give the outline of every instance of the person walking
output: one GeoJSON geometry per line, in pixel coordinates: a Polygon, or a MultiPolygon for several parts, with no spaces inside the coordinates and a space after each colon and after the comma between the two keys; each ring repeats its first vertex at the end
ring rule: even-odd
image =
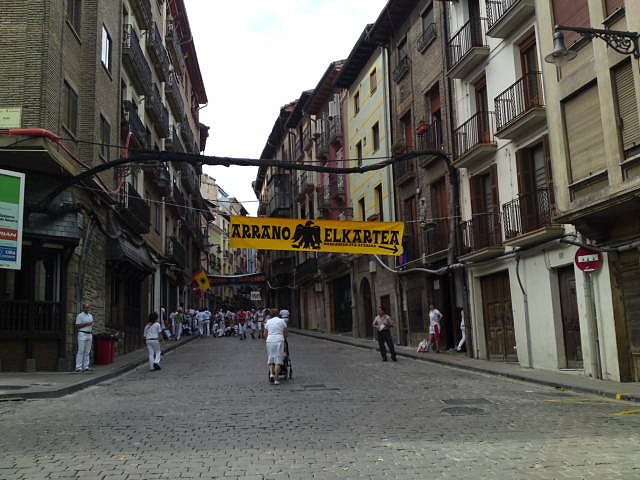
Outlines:
{"type": "Polygon", "coordinates": [[[256,313],[256,323],[257,337],[258,339],[262,339],[263,334],[264,322],[264,311],[263,309],[259,309],[256,313]]]}
{"type": "Polygon", "coordinates": [[[85,372],[90,370],[89,364],[93,338],[92,336],[93,316],[89,312],[89,304],[82,304],[82,311],[76,316],[75,326],[77,330],[77,351],[75,369],[75,373],[85,372]]]}
{"type": "Polygon", "coordinates": [[[397,361],[396,354],[394,347],[390,329],[393,325],[391,318],[385,311],[381,305],[378,309],[378,314],[375,318],[372,324],[374,329],[377,331],[377,336],[381,355],[383,361],[387,361],[387,346],[393,362],[397,361]]]}
{"type": "Polygon", "coordinates": [[[182,307],[179,307],[175,317],[176,327],[176,333],[175,337],[178,342],[181,338],[183,333],[185,318],[182,308],[182,307]]]}
{"type": "Polygon", "coordinates": [[[436,353],[439,353],[440,349],[440,342],[441,322],[444,317],[442,313],[437,309],[433,303],[429,303],[429,332],[427,350],[433,350],[434,339],[435,339],[436,353]]]}
{"type": "Polygon", "coordinates": [[[204,335],[208,337],[211,336],[211,323],[212,315],[208,308],[204,308],[206,309],[203,311],[204,317],[203,326],[204,335]]]}
{"type": "Polygon", "coordinates": [[[465,344],[466,340],[466,333],[464,315],[464,310],[460,310],[460,315],[461,319],[460,323],[461,335],[461,339],[457,346],[456,351],[460,352],[465,344]]]}
{"type": "Polygon", "coordinates": [[[242,340],[246,339],[246,314],[244,311],[240,311],[237,316],[238,324],[238,329],[239,339],[242,340]]]}
{"type": "Polygon", "coordinates": [[[284,352],[285,340],[288,336],[288,331],[286,323],[284,319],[277,316],[273,316],[265,323],[264,333],[266,340],[267,361],[268,365],[270,382],[276,385],[279,385],[279,376],[282,364],[284,363],[284,352]]]}
{"type": "Polygon", "coordinates": [[[160,349],[162,328],[158,320],[158,315],[155,311],[149,314],[148,321],[144,329],[144,337],[148,352],[149,367],[151,371],[156,370],[160,370],[161,348],[160,349]]]}

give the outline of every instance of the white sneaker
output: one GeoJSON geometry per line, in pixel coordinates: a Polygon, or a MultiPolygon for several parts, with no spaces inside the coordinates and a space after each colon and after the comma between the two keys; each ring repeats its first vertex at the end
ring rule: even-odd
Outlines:
{"type": "Polygon", "coordinates": [[[278,380],[274,380],[274,385],[279,385],[280,384],[278,380]]]}

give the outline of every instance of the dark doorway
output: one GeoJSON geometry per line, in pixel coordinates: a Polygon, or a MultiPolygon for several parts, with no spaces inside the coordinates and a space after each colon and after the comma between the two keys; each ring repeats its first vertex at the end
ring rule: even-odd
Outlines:
{"type": "Polygon", "coordinates": [[[558,269],[558,278],[564,342],[567,368],[581,368],[583,364],[581,345],[580,329],[576,290],[576,282],[573,264],[569,266],[558,269]]]}
{"type": "Polygon", "coordinates": [[[480,278],[481,282],[485,331],[489,359],[501,361],[518,361],[517,356],[508,272],[506,271],[480,278]]]}
{"type": "Polygon", "coordinates": [[[640,381],[640,256],[637,250],[624,252],[619,254],[618,277],[619,284],[623,294],[627,326],[627,331],[631,369],[631,379],[635,381],[640,381]]]}
{"type": "Polygon", "coordinates": [[[365,336],[368,338],[373,338],[373,328],[372,324],[374,316],[374,308],[372,304],[372,297],[371,290],[369,282],[367,278],[363,278],[361,282],[360,288],[360,292],[362,300],[362,312],[363,320],[365,327],[365,336]]]}
{"type": "Polygon", "coordinates": [[[333,282],[333,291],[335,318],[335,328],[336,332],[352,332],[352,326],[351,297],[350,281],[349,276],[345,276],[338,279],[333,282]]]}

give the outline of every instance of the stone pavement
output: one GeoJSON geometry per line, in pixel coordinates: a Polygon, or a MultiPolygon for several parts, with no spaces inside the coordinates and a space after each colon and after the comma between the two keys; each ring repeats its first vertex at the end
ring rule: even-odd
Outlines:
{"type": "MultiPolygon", "coordinates": [[[[576,392],[587,393],[626,401],[640,402],[640,382],[624,383],[604,380],[600,380],[585,376],[579,371],[555,371],[525,368],[516,363],[499,362],[469,358],[464,354],[453,351],[437,353],[417,353],[415,347],[408,347],[396,346],[396,350],[401,356],[482,373],[490,374],[576,392]]],[[[291,329],[294,333],[368,349],[378,349],[377,342],[370,339],[354,338],[350,336],[305,330],[291,329]]]]}
{"type": "Polygon", "coordinates": [[[263,341],[228,338],[196,340],[166,355],[160,372],[151,372],[143,365],[125,374],[63,397],[0,403],[0,480],[82,479],[113,480],[202,478],[301,479],[557,479],[639,479],[640,409],[633,403],[559,391],[552,388],[401,357],[398,362],[381,362],[377,352],[295,334],[290,340],[294,379],[277,386],[267,383],[263,341]]]}
{"type": "MultiPolygon", "coordinates": [[[[65,395],[120,375],[147,362],[147,349],[145,347],[124,355],[117,355],[113,363],[106,365],[92,365],[92,371],[79,374],[72,372],[6,372],[0,373],[0,400],[18,400],[36,398],[49,398],[65,395]]],[[[197,338],[193,336],[185,336],[179,341],[163,342],[162,347],[163,354],[197,338]]]]}

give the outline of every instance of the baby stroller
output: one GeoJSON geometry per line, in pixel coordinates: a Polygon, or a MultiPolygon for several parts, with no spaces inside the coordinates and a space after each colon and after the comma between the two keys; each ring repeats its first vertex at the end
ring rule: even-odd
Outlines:
{"type": "MultiPolygon", "coordinates": [[[[284,350],[283,363],[280,367],[279,380],[284,379],[293,380],[293,371],[290,356],[289,347],[287,339],[285,339],[284,344],[284,350]]],[[[271,380],[270,373],[267,367],[267,375],[270,382],[271,380]]]]}

